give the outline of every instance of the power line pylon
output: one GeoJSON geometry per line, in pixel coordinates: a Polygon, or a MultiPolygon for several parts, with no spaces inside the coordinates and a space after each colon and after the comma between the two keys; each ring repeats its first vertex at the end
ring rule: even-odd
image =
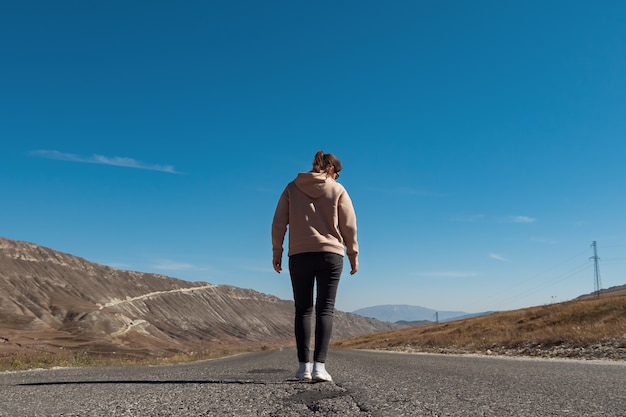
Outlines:
{"type": "Polygon", "coordinates": [[[600,297],[601,286],[601,282],[599,266],[599,258],[597,254],[597,242],[593,240],[591,246],[595,255],[589,258],[594,261],[594,291],[597,297],[600,297]]]}

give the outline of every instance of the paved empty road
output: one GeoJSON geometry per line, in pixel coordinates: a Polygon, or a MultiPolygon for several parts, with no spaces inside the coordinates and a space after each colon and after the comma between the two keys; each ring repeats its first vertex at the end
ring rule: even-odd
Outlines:
{"type": "Polygon", "coordinates": [[[304,383],[293,380],[295,353],[291,348],[278,352],[262,352],[188,364],[146,367],[79,368],[0,373],[0,416],[273,416],[487,416],[499,417],[568,416],[626,416],[626,364],[572,361],[530,360],[462,356],[422,355],[360,351],[330,351],[327,367],[335,379],[334,383],[304,383]]]}

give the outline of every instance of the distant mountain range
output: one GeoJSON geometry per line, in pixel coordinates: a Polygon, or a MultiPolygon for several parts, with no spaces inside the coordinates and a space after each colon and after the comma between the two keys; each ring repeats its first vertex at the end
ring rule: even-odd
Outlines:
{"type": "MultiPolygon", "coordinates": [[[[161,275],[119,270],[31,243],[0,238],[0,353],[25,347],[41,350],[74,348],[102,352],[139,351],[158,354],[241,347],[277,346],[293,344],[293,302],[247,289],[201,282],[189,282],[161,275]]],[[[343,338],[357,335],[397,329],[401,326],[344,312],[337,311],[332,337],[343,338]]]]}
{"type": "Polygon", "coordinates": [[[377,319],[383,321],[395,323],[400,321],[403,324],[408,324],[412,322],[438,322],[448,321],[454,319],[458,319],[487,314],[490,312],[472,314],[461,311],[440,311],[418,306],[406,305],[381,305],[363,308],[354,311],[351,313],[365,317],[377,319]]]}

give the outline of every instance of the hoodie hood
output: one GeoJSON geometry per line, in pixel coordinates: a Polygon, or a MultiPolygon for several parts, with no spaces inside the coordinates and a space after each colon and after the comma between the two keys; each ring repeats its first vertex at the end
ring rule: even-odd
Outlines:
{"type": "Polygon", "coordinates": [[[304,173],[299,173],[293,183],[304,193],[311,198],[318,198],[326,194],[328,189],[331,185],[332,179],[324,172],[308,172],[304,173]]]}

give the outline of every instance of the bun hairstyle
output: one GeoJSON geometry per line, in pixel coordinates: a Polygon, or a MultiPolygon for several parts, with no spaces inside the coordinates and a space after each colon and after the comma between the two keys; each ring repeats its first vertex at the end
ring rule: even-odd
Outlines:
{"type": "Polygon", "coordinates": [[[313,162],[313,171],[318,172],[324,172],[328,173],[331,167],[334,167],[334,172],[338,174],[341,170],[341,163],[338,158],[334,155],[330,153],[326,154],[320,149],[315,155],[313,162]]]}

